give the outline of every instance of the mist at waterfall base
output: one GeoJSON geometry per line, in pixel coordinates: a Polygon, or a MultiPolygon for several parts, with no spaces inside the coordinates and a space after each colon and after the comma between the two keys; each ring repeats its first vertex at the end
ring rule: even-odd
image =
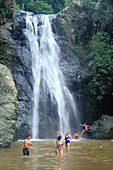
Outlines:
{"type": "Polygon", "coordinates": [[[68,129],[69,133],[74,132],[78,117],[77,116],[77,107],[72,95],[66,86],[66,83],[64,82],[64,78],[59,66],[60,50],[59,46],[55,40],[55,35],[53,34],[50,21],[51,17],[55,17],[56,16],[38,15],[35,16],[28,14],[26,16],[26,28],[24,32],[29,42],[32,60],[32,70],[34,79],[33,96],[33,114],[31,122],[30,121],[32,128],[32,138],[36,139],[37,138],[55,138],[55,133],[57,129],[59,129],[61,133],[63,137],[68,129]]]}

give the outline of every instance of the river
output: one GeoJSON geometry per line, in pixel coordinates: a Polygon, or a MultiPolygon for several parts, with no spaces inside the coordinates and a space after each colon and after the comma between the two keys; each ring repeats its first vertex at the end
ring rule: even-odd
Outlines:
{"type": "Polygon", "coordinates": [[[63,150],[64,154],[62,155],[56,155],[55,152],[56,142],[53,140],[40,140],[38,141],[34,141],[32,142],[35,149],[34,150],[30,150],[30,155],[28,156],[23,156],[22,152],[23,146],[23,141],[21,141],[13,142],[10,148],[1,148],[0,151],[0,170],[35,170],[39,169],[41,170],[45,169],[54,170],[67,170],[71,169],[80,170],[86,169],[84,170],[101,170],[99,169],[106,170],[112,170],[113,168],[113,141],[111,140],[85,140],[71,141],[71,144],[70,149],[66,149],[64,145],[63,150]]]}

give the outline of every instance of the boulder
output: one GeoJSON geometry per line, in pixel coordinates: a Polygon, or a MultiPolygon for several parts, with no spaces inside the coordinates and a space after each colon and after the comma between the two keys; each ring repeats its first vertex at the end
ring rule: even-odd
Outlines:
{"type": "Polygon", "coordinates": [[[14,81],[12,77],[12,75],[10,71],[7,67],[0,64],[0,147],[8,147],[11,143],[13,141],[15,128],[16,128],[17,115],[16,111],[17,105],[17,90],[16,90],[14,81]]]}
{"type": "Polygon", "coordinates": [[[103,115],[102,116],[102,117],[94,122],[92,125],[92,126],[89,130],[90,137],[94,138],[95,139],[113,139],[113,116],[103,115]]]}

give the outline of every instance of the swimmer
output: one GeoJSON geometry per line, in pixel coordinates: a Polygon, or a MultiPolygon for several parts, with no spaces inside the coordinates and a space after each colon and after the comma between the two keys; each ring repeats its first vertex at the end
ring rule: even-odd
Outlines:
{"type": "Polygon", "coordinates": [[[79,136],[79,132],[78,132],[73,135],[74,139],[76,139],[76,141],[79,136]]]}
{"type": "Polygon", "coordinates": [[[30,142],[31,136],[29,135],[27,135],[27,139],[25,139],[24,143],[23,154],[25,155],[29,155],[29,149],[34,149],[34,147],[30,147],[30,144],[32,146],[31,140],[30,142]]]}
{"type": "Polygon", "coordinates": [[[79,125],[84,127],[84,129],[82,131],[81,135],[83,135],[84,133],[85,137],[86,138],[87,138],[88,132],[88,128],[90,127],[92,126],[90,126],[85,123],[82,125],[81,124],[79,125]]]}
{"type": "Polygon", "coordinates": [[[69,148],[70,144],[70,140],[72,140],[72,136],[70,135],[69,131],[67,131],[65,137],[64,141],[65,139],[65,144],[66,148],[69,148]]]}
{"type": "Polygon", "coordinates": [[[58,136],[60,136],[60,132],[61,131],[57,130],[55,136],[56,136],[56,140],[58,140],[58,136]]]}
{"type": "Polygon", "coordinates": [[[63,141],[61,140],[61,136],[58,136],[58,139],[56,143],[57,144],[56,153],[57,154],[63,154],[62,146],[64,145],[63,141]]]}

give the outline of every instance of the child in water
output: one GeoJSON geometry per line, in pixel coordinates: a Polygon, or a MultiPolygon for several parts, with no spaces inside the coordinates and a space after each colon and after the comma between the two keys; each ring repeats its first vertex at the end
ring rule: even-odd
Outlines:
{"type": "Polygon", "coordinates": [[[76,138],[76,141],[79,137],[79,132],[75,133],[73,136],[75,140],[76,138]]]}
{"type": "Polygon", "coordinates": [[[61,136],[58,136],[58,140],[56,142],[57,145],[56,150],[56,154],[63,154],[62,146],[64,145],[63,141],[61,140],[61,136]]]}

